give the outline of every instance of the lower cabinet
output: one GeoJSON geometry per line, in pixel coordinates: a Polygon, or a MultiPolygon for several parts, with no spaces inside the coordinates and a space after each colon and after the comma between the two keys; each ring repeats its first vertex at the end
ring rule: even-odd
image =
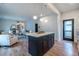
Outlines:
{"type": "Polygon", "coordinates": [[[28,43],[29,41],[29,47],[28,45],[29,51],[29,53],[33,56],[41,56],[45,54],[52,46],[53,48],[54,40],[54,34],[49,34],[51,35],[48,35],[36,38],[37,37],[28,36],[29,40],[28,43]]]}

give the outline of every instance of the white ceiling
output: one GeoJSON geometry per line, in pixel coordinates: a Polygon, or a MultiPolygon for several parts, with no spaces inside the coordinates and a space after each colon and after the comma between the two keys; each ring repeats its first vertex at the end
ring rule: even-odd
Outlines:
{"type": "Polygon", "coordinates": [[[58,10],[62,13],[71,11],[77,9],[79,9],[79,3],[53,3],[58,10]]]}
{"type": "Polygon", "coordinates": [[[0,15],[8,15],[21,16],[29,17],[29,18],[34,16],[35,15],[40,16],[41,12],[46,15],[49,14],[53,13],[52,14],[54,13],[49,9],[46,7],[45,8],[45,4],[41,3],[3,3],[1,4],[0,2],[0,15]],[[42,9],[41,11],[41,7],[42,5],[42,9]]]}
{"type": "MultiPolygon", "coordinates": [[[[53,12],[53,11],[46,7],[45,8],[45,4],[41,3],[0,3],[0,15],[6,15],[19,16],[23,16],[31,18],[36,15],[39,16],[40,16],[41,12],[46,15],[56,14],[53,12]],[[42,9],[41,11],[41,7],[43,7],[42,9]]],[[[79,3],[53,3],[58,10],[62,13],[67,12],[72,10],[79,9],[79,3]]]]}

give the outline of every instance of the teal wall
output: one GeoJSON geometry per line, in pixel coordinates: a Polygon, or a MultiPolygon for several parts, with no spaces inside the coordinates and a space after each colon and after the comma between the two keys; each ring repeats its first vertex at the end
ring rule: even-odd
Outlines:
{"type": "MultiPolygon", "coordinates": [[[[11,19],[7,18],[9,19],[2,17],[0,19],[0,31],[9,32],[10,28],[12,24],[16,24],[18,20],[19,22],[19,19],[14,19],[16,18],[11,19]]],[[[24,21],[26,26],[25,28],[32,31],[33,32],[35,32],[35,25],[33,24],[35,24],[34,20],[29,19],[25,18],[26,19],[22,18],[21,19],[20,21],[24,21]]]]}

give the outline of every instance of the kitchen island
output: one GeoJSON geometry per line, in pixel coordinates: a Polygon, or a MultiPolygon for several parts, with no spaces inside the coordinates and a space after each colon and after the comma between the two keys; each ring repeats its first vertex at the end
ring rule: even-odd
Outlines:
{"type": "Polygon", "coordinates": [[[28,40],[29,38],[28,43],[29,53],[33,56],[41,56],[45,54],[52,46],[53,48],[54,42],[54,33],[52,32],[47,32],[41,33],[43,32],[38,32],[36,33],[30,33],[26,34],[28,35],[28,40]]]}

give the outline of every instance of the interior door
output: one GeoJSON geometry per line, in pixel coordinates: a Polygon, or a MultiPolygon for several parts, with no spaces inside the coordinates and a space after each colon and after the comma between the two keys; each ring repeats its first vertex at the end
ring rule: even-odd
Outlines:
{"type": "Polygon", "coordinates": [[[66,19],[68,20],[64,20],[63,23],[63,39],[66,40],[74,41],[74,19],[66,19]]]}

